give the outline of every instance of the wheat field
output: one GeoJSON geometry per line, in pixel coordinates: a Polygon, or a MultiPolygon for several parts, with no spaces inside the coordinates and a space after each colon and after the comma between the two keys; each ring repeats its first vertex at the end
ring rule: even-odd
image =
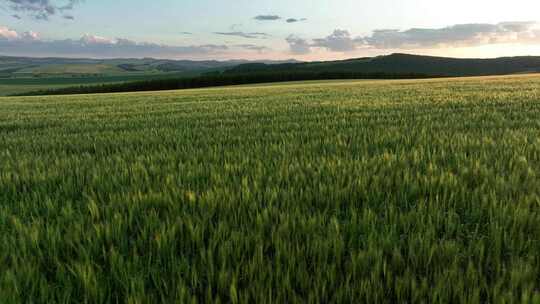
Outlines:
{"type": "Polygon", "coordinates": [[[146,93],[0,98],[0,303],[160,303],[438,303],[540,303],[540,76],[525,76],[424,80],[319,82],[146,93]]]}

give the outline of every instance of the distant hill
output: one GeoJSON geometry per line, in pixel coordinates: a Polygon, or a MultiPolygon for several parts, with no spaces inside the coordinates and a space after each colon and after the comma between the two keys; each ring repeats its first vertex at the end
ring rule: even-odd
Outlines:
{"type": "Polygon", "coordinates": [[[219,61],[212,60],[202,61],[154,59],[150,58],[138,59],[88,59],[12,57],[0,56],[0,78],[49,77],[74,77],[103,76],[164,75],[169,74],[192,77],[207,73],[243,74],[264,73],[354,73],[371,74],[375,73],[394,74],[418,74],[436,76],[476,76],[540,72],[540,57],[509,57],[490,59],[463,59],[403,54],[392,54],[392,55],[335,61],[317,62],[300,62],[292,60],[278,61],[249,61],[241,60],[219,61]]]}
{"type": "MultiPolygon", "coordinates": [[[[206,61],[172,60],[146,58],[142,59],[96,59],[48,58],[38,58],[20,57],[0,56],[0,78],[31,77],[86,76],[115,76],[141,74],[148,74],[185,73],[191,76],[204,72],[215,71],[219,71],[250,62],[241,60],[221,61],[210,60],[206,61]]],[[[291,59],[287,61],[258,61],[267,64],[294,62],[291,59]]]]}
{"type": "Polygon", "coordinates": [[[320,62],[290,63],[270,65],[262,63],[253,63],[243,64],[227,69],[226,73],[236,74],[257,73],[296,72],[357,73],[365,73],[408,74],[412,73],[439,76],[477,76],[540,72],[540,57],[529,56],[525,57],[508,57],[492,59],[464,59],[402,54],[387,55],[369,58],[362,58],[337,61],[320,62]]]}
{"type": "MultiPolygon", "coordinates": [[[[168,90],[233,85],[278,82],[311,80],[346,79],[412,79],[454,76],[482,76],[540,72],[540,57],[511,57],[491,59],[462,59],[402,54],[392,54],[392,55],[336,61],[318,62],[258,62],[232,61],[221,62],[217,61],[185,61],[142,59],[122,59],[94,61],[87,59],[73,62],[66,59],[58,59],[66,68],[84,70],[85,60],[95,68],[109,69],[109,73],[115,73],[113,69],[125,70],[124,81],[117,79],[95,83],[81,83],[60,87],[59,85],[35,87],[30,90],[25,90],[8,86],[10,94],[26,95],[77,94],[163,90],[168,90]],[[144,70],[157,72],[150,72],[135,80],[133,74],[144,70]]],[[[59,67],[52,67],[50,62],[39,67],[50,70],[59,67]]]]}

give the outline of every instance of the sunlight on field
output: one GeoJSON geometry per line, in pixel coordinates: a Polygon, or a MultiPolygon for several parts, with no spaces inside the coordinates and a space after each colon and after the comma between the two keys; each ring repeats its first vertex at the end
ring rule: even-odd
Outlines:
{"type": "Polygon", "coordinates": [[[305,302],[474,303],[540,301],[536,282],[540,271],[540,76],[519,76],[426,80],[325,82],[178,91],[67,96],[0,98],[0,302],[114,302],[120,299],[142,303],[168,302],[277,303],[305,302]]]}

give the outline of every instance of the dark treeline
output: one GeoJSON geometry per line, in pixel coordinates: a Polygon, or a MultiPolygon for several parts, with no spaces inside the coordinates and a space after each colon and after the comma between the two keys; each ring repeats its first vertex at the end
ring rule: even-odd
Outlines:
{"type": "Polygon", "coordinates": [[[433,78],[438,76],[431,75],[412,73],[395,74],[391,73],[367,73],[345,72],[323,72],[276,71],[272,72],[250,73],[237,74],[221,73],[206,74],[201,76],[189,78],[167,79],[160,79],[112,84],[90,85],[37,91],[19,94],[15,96],[54,95],[79,94],[106,93],[148,91],[171,90],[224,86],[248,84],[267,83],[294,81],[319,80],[346,79],[410,79],[433,78]]]}

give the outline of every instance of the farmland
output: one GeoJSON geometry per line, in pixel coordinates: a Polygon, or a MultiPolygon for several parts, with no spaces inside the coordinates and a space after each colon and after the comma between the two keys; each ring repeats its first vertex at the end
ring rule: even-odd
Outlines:
{"type": "Polygon", "coordinates": [[[123,75],[105,74],[78,76],[65,74],[61,74],[50,77],[38,77],[34,78],[26,77],[0,78],[0,96],[5,96],[43,90],[59,89],[69,87],[92,86],[109,84],[117,84],[136,81],[163,79],[180,79],[196,75],[186,72],[184,73],[143,73],[123,75]]]}
{"type": "MultiPolygon", "coordinates": [[[[142,59],[105,59],[71,58],[44,58],[0,56],[0,96],[4,96],[25,93],[33,91],[50,90],[69,87],[92,86],[107,84],[118,84],[126,82],[145,81],[160,79],[180,79],[188,77],[195,77],[205,73],[221,71],[244,62],[245,61],[201,61],[154,59],[150,58],[142,59]]],[[[281,61],[263,61],[269,63],[281,63],[281,61]]]]}
{"type": "Polygon", "coordinates": [[[67,96],[1,97],[0,107],[0,303],[23,302],[151,303],[155,302],[290,303],[387,303],[411,302],[493,303],[504,302],[540,303],[540,76],[524,76],[423,80],[317,82],[177,91],[67,96]]]}

